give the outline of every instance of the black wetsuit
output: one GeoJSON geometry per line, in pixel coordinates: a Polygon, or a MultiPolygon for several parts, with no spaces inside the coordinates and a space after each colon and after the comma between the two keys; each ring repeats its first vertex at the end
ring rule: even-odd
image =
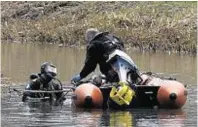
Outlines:
{"type": "Polygon", "coordinates": [[[101,73],[105,75],[109,81],[114,79],[110,79],[112,78],[111,67],[111,65],[106,62],[110,53],[114,51],[115,49],[124,50],[124,45],[122,41],[118,38],[107,32],[103,33],[102,33],[93,38],[90,43],[87,47],[87,52],[86,57],[85,64],[81,72],[80,73],[80,77],[83,78],[85,77],[93,71],[94,71],[97,65],[98,64],[99,64],[101,73]]]}
{"type": "MultiPolygon", "coordinates": [[[[25,89],[28,90],[38,90],[49,91],[58,90],[62,90],[62,87],[59,81],[54,79],[50,79],[49,81],[45,81],[42,77],[41,74],[35,74],[30,76],[30,80],[29,85],[28,83],[25,89]]],[[[62,97],[63,93],[62,92],[50,94],[51,93],[44,93],[46,94],[39,93],[35,93],[25,92],[23,96],[23,100],[24,99],[28,96],[34,98],[40,98],[48,96],[48,97],[52,97],[52,96],[57,100],[58,100],[62,97]]]]}

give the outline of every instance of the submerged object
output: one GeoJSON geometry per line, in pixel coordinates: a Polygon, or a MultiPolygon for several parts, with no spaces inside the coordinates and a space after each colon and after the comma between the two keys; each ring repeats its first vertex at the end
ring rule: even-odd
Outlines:
{"type": "Polygon", "coordinates": [[[85,83],[75,88],[77,89],[74,90],[73,103],[76,107],[95,108],[98,108],[102,106],[103,102],[103,96],[101,90],[96,86],[91,83],[85,83]]]}
{"type": "Polygon", "coordinates": [[[157,95],[157,99],[159,103],[160,107],[165,108],[181,108],[185,103],[187,99],[187,91],[183,84],[177,81],[171,80],[163,80],[158,91],[157,95]]]}

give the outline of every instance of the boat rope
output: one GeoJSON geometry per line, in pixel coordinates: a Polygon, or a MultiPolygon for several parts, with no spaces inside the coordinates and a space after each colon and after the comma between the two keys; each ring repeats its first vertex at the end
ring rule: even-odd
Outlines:
{"type": "Polygon", "coordinates": [[[69,89],[70,90],[66,89],[68,90],[55,90],[51,91],[37,90],[23,90],[23,92],[37,93],[56,93],[67,92],[71,90],[69,89]]]}
{"type": "Polygon", "coordinates": [[[43,90],[45,89],[41,90],[19,90],[15,88],[10,88],[10,85],[9,88],[9,93],[14,92],[15,92],[19,95],[17,96],[23,96],[25,92],[26,93],[31,93],[38,94],[41,96],[39,97],[44,97],[45,92],[46,93],[54,95],[56,93],[64,93],[60,95],[62,96],[58,99],[58,102],[62,100],[63,98],[66,100],[66,98],[64,98],[66,95],[70,96],[74,96],[72,95],[74,94],[68,95],[68,93],[73,91],[75,89],[74,86],[64,86],[64,88],[65,88],[67,89],[63,89],[63,84],[62,83],[59,79],[55,78],[53,79],[56,80],[57,80],[61,86],[61,90],[57,90],[51,89],[53,90],[43,90]]]}
{"type": "MultiPolygon", "coordinates": [[[[58,102],[62,100],[68,93],[73,91],[72,87],[70,90],[68,90],[63,96],[62,95],[60,99],[58,99],[58,102]]],[[[66,101],[66,98],[65,99],[66,101]]]]}
{"type": "Polygon", "coordinates": [[[61,87],[62,90],[63,88],[62,82],[57,78],[53,78],[56,80],[60,83],[61,87]]]}
{"type": "Polygon", "coordinates": [[[65,96],[70,92],[73,92],[71,91],[72,89],[73,88],[62,90],[55,90],[51,91],[39,90],[19,90],[15,88],[9,88],[9,93],[13,92],[14,91],[15,92],[20,96],[24,95],[22,94],[26,92],[33,93],[56,93],[67,92],[63,95],[65,96]]]}

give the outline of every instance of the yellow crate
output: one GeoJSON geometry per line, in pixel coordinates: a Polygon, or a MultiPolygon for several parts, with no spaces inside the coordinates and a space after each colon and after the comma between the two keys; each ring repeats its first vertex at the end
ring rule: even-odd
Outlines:
{"type": "Polygon", "coordinates": [[[120,82],[119,85],[119,87],[115,88],[117,87],[113,86],[111,91],[110,93],[110,97],[113,101],[119,105],[129,105],[132,100],[132,99],[135,95],[134,89],[133,91],[129,86],[128,83],[124,82],[120,82]]]}

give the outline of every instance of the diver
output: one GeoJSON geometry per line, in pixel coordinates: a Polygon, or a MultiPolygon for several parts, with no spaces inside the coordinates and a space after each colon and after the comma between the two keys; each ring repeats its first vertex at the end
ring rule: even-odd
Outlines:
{"type": "MultiPolygon", "coordinates": [[[[41,72],[37,74],[31,74],[30,77],[30,82],[26,85],[25,90],[39,90],[46,91],[61,90],[63,89],[62,86],[61,82],[56,78],[55,78],[57,75],[57,70],[55,66],[50,62],[44,62],[41,66],[40,70],[41,72]]],[[[53,93],[38,93],[24,92],[23,95],[22,99],[23,103],[27,98],[27,97],[36,98],[50,97],[50,99],[57,100],[63,99],[64,100],[63,96],[63,92],[53,93]]]]}
{"type": "Polygon", "coordinates": [[[119,38],[108,32],[99,32],[98,29],[94,28],[91,28],[87,30],[85,34],[85,40],[87,44],[86,57],[85,63],[84,66],[79,74],[73,77],[73,78],[71,81],[74,83],[79,82],[80,80],[84,78],[88,75],[93,71],[94,71],[98,63],[102,74],[106,76],[106,81],[112,83],[112,82],[116,82],[119,80],[116,72],[112,69],[111,64],[110,64],[106,62],[109,57],[109,54],[116,50],[117,49],[123,51],[124,51],[124,43],[119,38]]]}
{"type": "Polygon", "coordinates": [[[93,71],[94,71],[97,65],[98,64],[99,64],[101,73],[105,75],[107,81],[112,82],[114,79],[114,75],[116,74],[112,73],[111,65],[107,63],[106,62],[110,53],[116,49],[118,49],[124,51],[124,44],[120,39],[113,35],[108,32],[100,32],[95,28],[91,28],[87,30],[85,34],[85,40],[87,44],[86,57],[85,63],[83,68],[79,74],[73,77],[72,82],[76,83],[77,82],[84,78],[88,75],[93,71]]]}
{"type": "MultiPolygon", "coordinates": [[[[135,95],[135,87],[141,80],[140,76],[139,71],[134,63],[130,58],[125,52],[124,47],[124,43],[119,38],[108,32],[100,32],[95,28],[91,28],[86,31],[85,36],[85,40],[87,43],[86,57],[84,66],[79,74],[73,77],[74,78],[70,81],[76,86],[77,86],[83,83],[79,82],[88,75],[93,71],[94,71],[98,63],[99,65],[100,71],[104,76],[105,74],[106,81],[105,85],[109,85],[112,86],[112,87],[109,98],[110,105],[118,104],[118,106],[129,105],[135,95]],[[116,53],[118,53],[116,57],[112,58],[115,54],[116,53]],[[123,71],[118,68],[123,68],[124,67],[123,71]],[[123,55],[124,53],[124,56],[120,56],[118,55],[123,55]],[[128,64],[126,65],[123,64],[128,64]]],[[[100,87],[102,83],[102,76],[101,79],[94,78],[92,83],[98,87],[100,87]]]]}

